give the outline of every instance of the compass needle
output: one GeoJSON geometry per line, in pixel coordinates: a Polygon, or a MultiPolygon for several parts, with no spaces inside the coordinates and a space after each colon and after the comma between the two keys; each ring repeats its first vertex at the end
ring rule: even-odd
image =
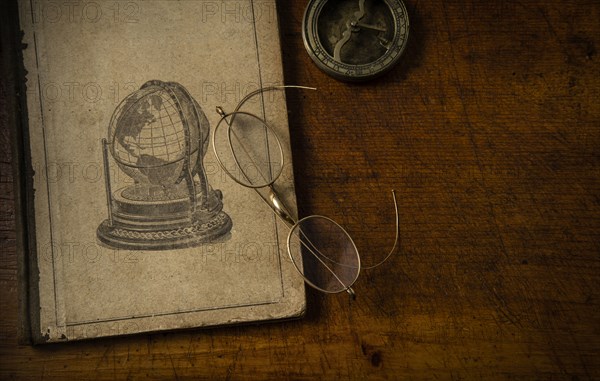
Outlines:
{"type": "Polygon", "coordinates": [[[365,9],[365,0],[359,0],[359,11],[355,13],[356,20],[358,21],[362,19],[365,15],[366,14],[365,9]]]}
{"type": "Polygon", "coordinates": [[[352,32],[350,23],[347,23],[347,28],[343,33],[342,37],[337,43],[334,50],[334,58],[336,61],[343,62],[341,58],[341,51],[343,47],[350,39],[352,32]]]}
{"type": "Polygon", "coordinates": [[[378,36],[381,46],[382,46],[387,49],[390,49],[390,41],[384,38],[385,37],[378,36]]]}
{"type": "Polygon", "coordinates": [[[363,28],[369,29],[382,32],[387,32],[387,29],[375,25],[371,25],[358,22],[357,24],[356,22],[356,26],[363,28]]]}

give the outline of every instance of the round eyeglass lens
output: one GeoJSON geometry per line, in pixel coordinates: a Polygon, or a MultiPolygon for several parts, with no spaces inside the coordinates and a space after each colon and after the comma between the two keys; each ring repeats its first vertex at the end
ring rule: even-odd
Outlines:
{"type": "Polygon", "coordinates": [[[360,260],[357,248],[349,235],[338,223],[324,216],[310,216],[301,220],[293,226],[288,236],[288,251],[291,259],[297,270],[301,273],[308,284],[317,289],[329,293],[336,293],[344,291],[351,287],[358,277],[360,270],[360,260]]]}
{"type": "Polygon", "coordinates": [[[213,146],[217,160],[223,169],[229,176],[242,185],[254,188],[260,188],[273,184],[280,175],[283,169],[284,162],[282,146],[273,129],[263,120],[253,114],[242,112],[236,112],[223,117],[215,129],[213,137],[213,146]]]}

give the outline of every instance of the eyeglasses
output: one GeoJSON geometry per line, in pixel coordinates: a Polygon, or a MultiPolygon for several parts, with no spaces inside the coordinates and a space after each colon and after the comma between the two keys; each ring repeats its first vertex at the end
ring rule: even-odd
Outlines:
{"type": "Polygon", "coordinates": [[[345,291],[355,298],[355,293],[352,288],[362,269],[371,269],[379,266],[389,259],[396,248],[399,240],[399,216],[395,190],[392,193],[396,215],[396,235],[394,245],[387,255],[377,264],[370,266],[361,266],[361,259],[357,248],[349,233],[336,221],[321,215],[311,215],[298,220],[292,216],[273,186],[281,176],[285,166],[284,149],[282,143],[273,127],[263,119],[254,114],[239,110],[253,97],[268,91],[291,89],[317,90],[315,88],[300,86],[270,86],[251,92],[241,100],[233,112],[227,114],[220,106],[216,108],[221,118],[214,131],[212,138],[213,148],[217,162],[223,170],[232,180],[245,187],[254,189],[261,198],[290,229],[287,239],[287,248],[288,254],[295,268],[309,286],[326,293],[332,294],[345,291]]]}

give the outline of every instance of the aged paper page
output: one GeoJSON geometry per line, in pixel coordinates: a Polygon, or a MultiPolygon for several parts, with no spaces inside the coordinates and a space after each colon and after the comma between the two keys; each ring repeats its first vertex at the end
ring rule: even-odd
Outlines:
{"type": "MultiPolygon", "coordinates": [[[[225,175],[202,139],[219,122],[216,106],[232,111],[243,96],[261,87],[283,82],[275,0],[206,1],[202,0],[91,1],[63,2],[48,0],[23,0],[20,4],[20,19],[27,47],[23,52],[27,74],[27,102],[32,166],[35,172],[35,243],[39,273],[40,314],[37,340],[55,341],[301,316],[305,308],[304,285],[288,258],[285,246],[287,229],[253,191],[240,186],[225,175]],[[172,249],[168,249],[162,230],[172,227],[187,238],[171,237],[172,249]],[[114,216],[113,227],[103,231],[100,225],[109,223],[110,207],[114,216]],[[183,197],[193,187],[199,201],[183,197]],[[186,208],[197,201],[196,215],[186,208]],[[174,161],[161,167],[154,163],[174,161]],[[181,119],[191,119],[187,127],[181,119]]],[[[283,138],[286,158],[290,157],[284,94],[260,96],[245,109],[266,118],[283,138]]],[[[289,205],[295,205],[292,168],[287,166],[279,184],[289,205]]]]}

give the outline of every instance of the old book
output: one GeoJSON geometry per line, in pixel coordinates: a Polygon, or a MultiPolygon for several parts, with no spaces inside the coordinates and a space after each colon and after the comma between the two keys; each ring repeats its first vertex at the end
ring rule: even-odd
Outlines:
{"type": "MultiPolygon", "coordinates": [[[[253,191],[229,179],[218,166],[209,144],[210,131],[220,120],[216,107],[231,111],[246,94],[258,88],[283,82],[282,68],[275,0],[187,1],[160,0],[100,2],[61,2],[41,0],[22,0],[19,5],[20,26],[24,30],[27,110],[23,142],[25,181],[31,184],[27,198],[27,248],[22,260],[28,271],[24,310],[29,310],[31,337],[35,343],[66,341],[108,336],[300,317],[305,309],[304,283],[288,258],[286,243],[287,229],[253,191]]],[[[245,108],[270,122],[284,142],[289,142],[284,93],[260,95],[245,108]]],[[[288,207],[295,208],[292,167],[287,165],[277,185],[288,207]]],[[[289,144],[284,144],[285,156],[291,157],[289,144]]]]}

